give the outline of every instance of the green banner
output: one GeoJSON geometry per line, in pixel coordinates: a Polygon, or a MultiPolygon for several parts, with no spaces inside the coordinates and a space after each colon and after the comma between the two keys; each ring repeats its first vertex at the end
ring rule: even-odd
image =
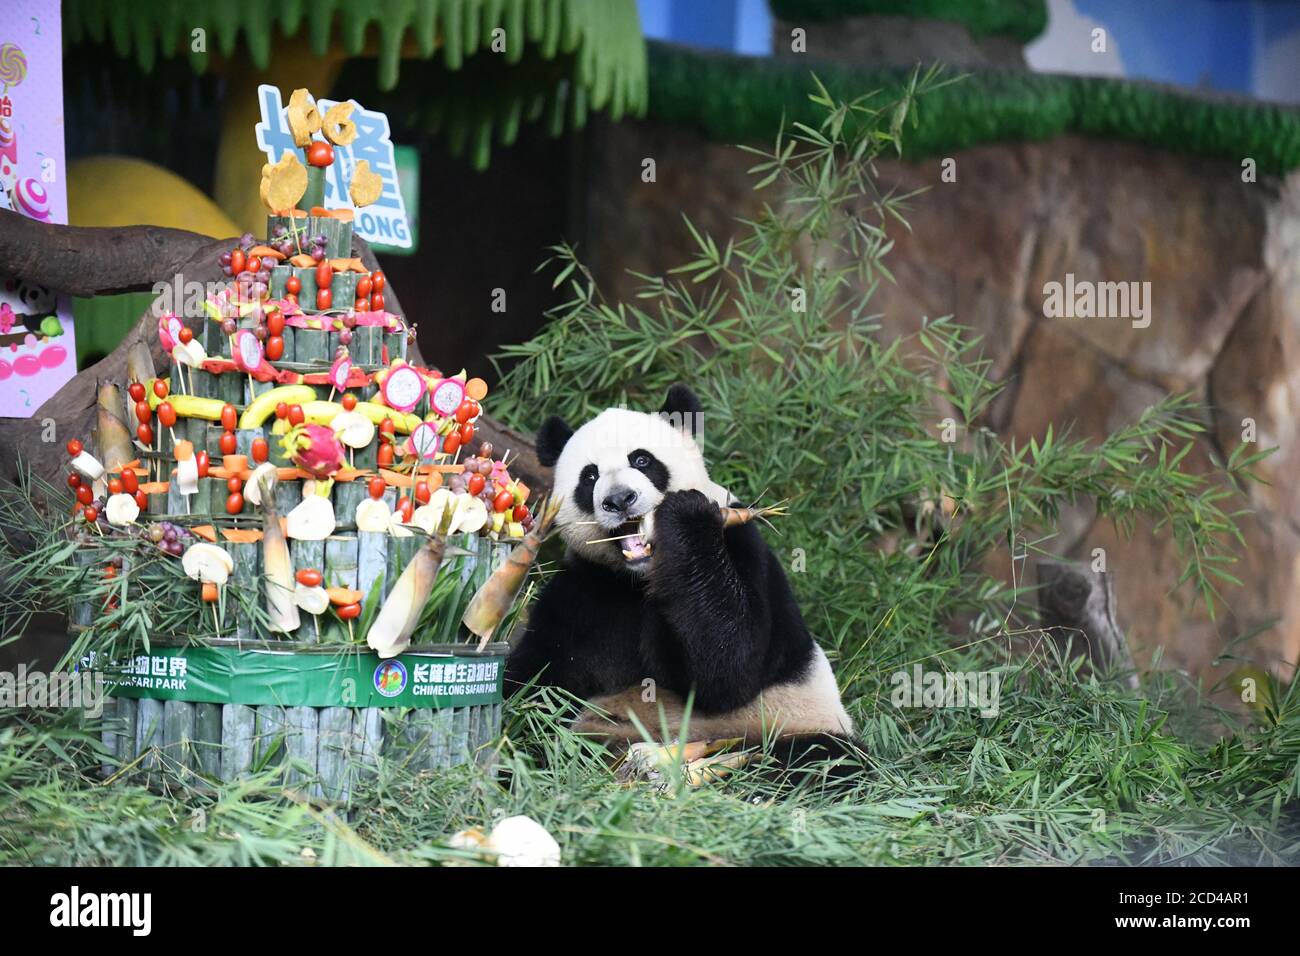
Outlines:
{"type": "Polygon", "coordinates": [[[154,647],[151,653],[103,668],[109,695],[129,698],[237,704],[324,707],[385,707],[445,708],[489,704],[502,701],[505,656],[466,656],[429,652],[410,652],[385,661],[373,653],[311,653],[213,646],[209,647],[154,647]]]}

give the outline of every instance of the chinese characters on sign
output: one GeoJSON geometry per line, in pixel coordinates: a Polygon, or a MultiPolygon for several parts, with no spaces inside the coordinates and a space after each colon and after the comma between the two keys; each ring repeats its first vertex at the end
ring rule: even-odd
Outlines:
{"type": "MultiPolygon", "coordinates": [[[[356,165],[363,160],[369,161],[369,169],[383,178],[383,191],[376,202],[357,211],[353,226],[355,234],[370,242],[404,248],[412,247],[412,237],[404,201],[399,188],[395,156],[387,114],[364,109],[354,102],[352,117],[357,129],[356,139],[349,146],[336,146],[334,150],[335,161],[326,169],[324,204],[326,208],[352,208],[347,189],[356,165]]],[[[284,154],[298,152],[288,125],[280,91],[276,86],[260,85],[258,91],[261,120],[256,127],[257,143],[274,165],[284,154]]],[[[318,99],[315,104],[322,115],[337,101],[318,99]]]]}

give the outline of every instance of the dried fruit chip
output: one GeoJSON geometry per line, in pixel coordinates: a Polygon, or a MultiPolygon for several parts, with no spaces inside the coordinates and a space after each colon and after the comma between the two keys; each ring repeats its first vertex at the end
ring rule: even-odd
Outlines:
{"type": "Polygon", "coordinates": [[[321,129],[321,117],[307,89],[295,89],[292,94],[287,109],[287,119],[295,144],[299,147],[305,147],[310,143],[312,135],[321,129]]]}
{"type": "Polygon", "coordinates": [[[354,106],[352,102],[340,102],[331,107],[326,113],[321,123],[321,130],[327,139],[332,143],[339,146],[346,146],[352,143],[357,135],[357,127],[350,117],[354,106]]]}
{"type": "Polygon", "coordinates": [[[307,187],[307,172],[305,166],[291,153],[286,153],[277,164],[264,166],[262,183],[259,189],[259,194],[265,207],[274,214],[282,215],[293,209],[304,194],[307,187]]]}
{"type": "Polygon", "coordinates": [[[349,188],[349,194],[355,206],[361,207],[374,203],[379,199],[383,188],[383,181],[380,175],[371,171],[367,160],[362,160],[357,163],[349,188]]]}

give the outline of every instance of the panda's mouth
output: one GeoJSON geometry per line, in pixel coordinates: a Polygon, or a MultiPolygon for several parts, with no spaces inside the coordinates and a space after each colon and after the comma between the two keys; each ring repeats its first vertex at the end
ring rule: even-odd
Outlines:
{"type": "Polygon", "coordinates": [[[623,523],[615,533],[621,537],[618,542],[624,558],[628,565],[636,565],[649,560],[653,552],[652,533],[652,511],[636,519],[623,523]]]}

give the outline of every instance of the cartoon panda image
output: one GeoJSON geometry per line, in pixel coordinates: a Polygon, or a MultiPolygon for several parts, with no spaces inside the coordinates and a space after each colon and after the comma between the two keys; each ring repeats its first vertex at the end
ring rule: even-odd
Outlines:
{"type": "Polygon", "coordinates": [[[535,677],[539,684],[561,687],[597,708],[580,716],[574,727],[617,745],[643,740],[634,718],[647,728],[677,737],[688,695],[694,694],[687,734],[693,741],[740,737],[749,745],[768,741],[774,752],[793,758],[792,745],[842,754],[853,730],[828,660],[805,624],[783,568],[753,522],[725,528],[720,506],[735,505],[728,493],[710,479],[696,436],[701,407],[692,391],[674,384],[659,415],[610,408],[576,430],[554,415],[540,428],[536,445],[541,464],[554,466],[553,493],[564,497],[556,522],[567,548],[562,568],[551,576],[529,611],[527,629],[511,651],[506,670],[507,694],[535,677]]]}

